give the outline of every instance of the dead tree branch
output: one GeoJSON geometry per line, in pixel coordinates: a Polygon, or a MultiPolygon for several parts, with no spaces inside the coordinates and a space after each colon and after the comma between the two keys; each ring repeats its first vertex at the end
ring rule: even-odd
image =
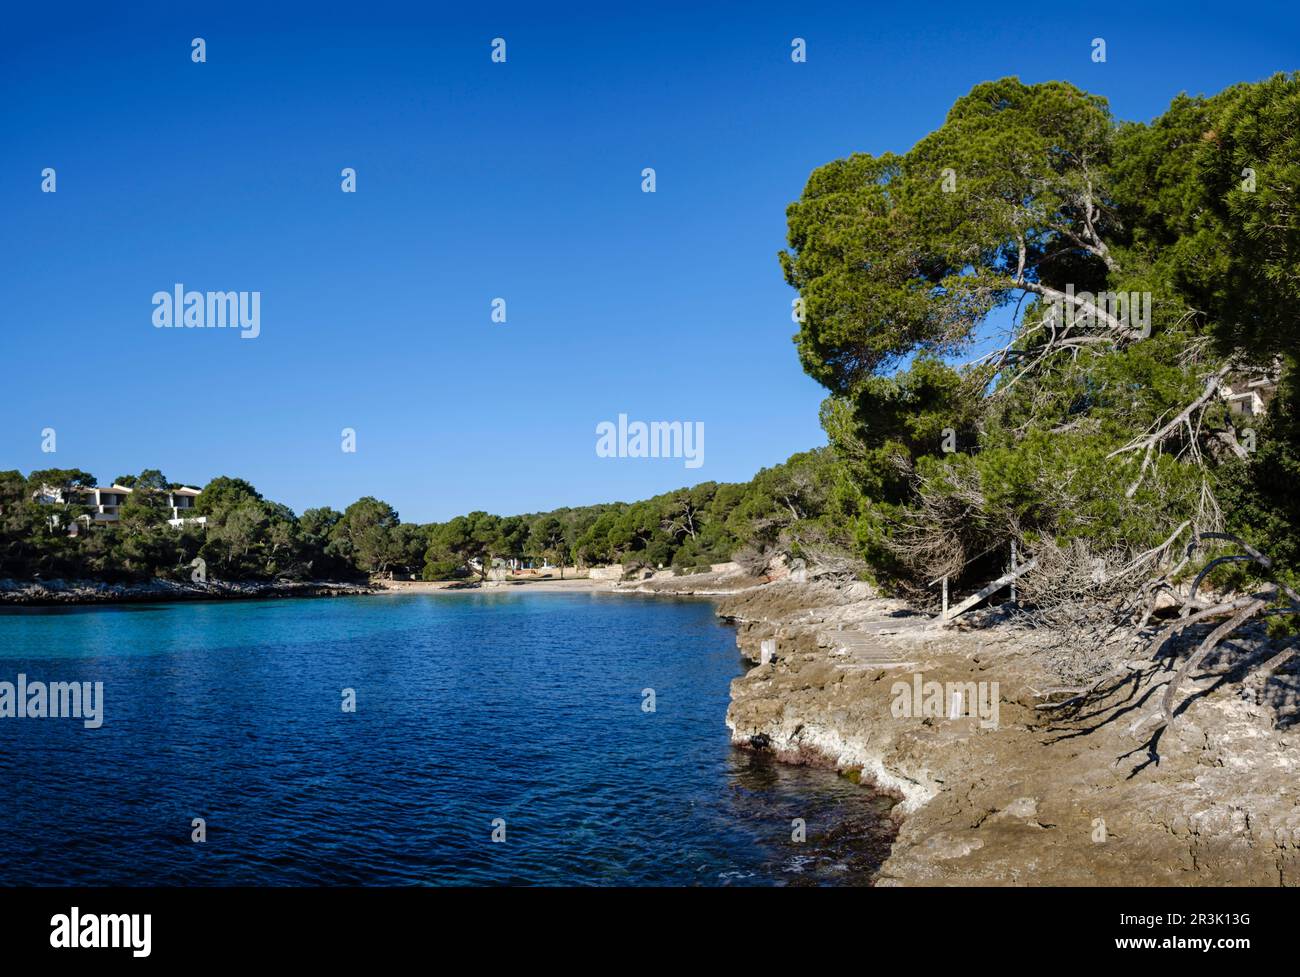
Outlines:
{"type": "Polygon", "coordinates": [[[1208,378],[1200,395],[1173,418],[1153,432],[1135,439],[1128,444],[1110,453],[1107,458],[1114,458],[1132,451],[1143,451],[1143,459],[1137,476],[1125,493],[1126,498],[1132,498],[1163,443],[1182,427],[1187,429],[1189,447],[1199,459],[1199,449],[1197,445],[1197,432],[1192,423],[1192,418],[1217,395],[1221,381],[1231,371],[1231,363],[1225,363],[1219,370],[1208,378]]]}

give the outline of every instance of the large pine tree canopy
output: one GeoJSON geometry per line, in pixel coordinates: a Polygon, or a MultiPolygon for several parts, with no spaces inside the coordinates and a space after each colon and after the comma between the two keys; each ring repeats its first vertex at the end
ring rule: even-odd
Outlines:
{"type": "Polygon", "coordinates": [[[925,576],[958,571],[974,555],[1003,541],[1079,543],[1121,561],[1159,545],[1184,524],[1202,532],[1236,528],[1262,548],[1294,560],[1297,505],[1284,487],[1297,459],[1293,382],[1300,272],[1300,75],[1282,75],[1206,97],[1180,96],[1151,124],[1115,121],[1105,99],[1062,82],[1027,85],[1012,77],[978,85],[953,105],[942,125],[903,155],[858,153],[818,168],[788,212],[788,250],[779,255],[787,282],[799,291],[803,316],[795,341],[804,369],[831,391],[822,416],[831,443],[861,492],[856,537],[879,574],[918,584],[925,576]],[[1233,415],[1221,393],[1259,379],[1281,382],[1276,404],[1266,418],[1233,415]],[[1008,322],[1010,334],[998,339],[992,325],[1008,322]]]}

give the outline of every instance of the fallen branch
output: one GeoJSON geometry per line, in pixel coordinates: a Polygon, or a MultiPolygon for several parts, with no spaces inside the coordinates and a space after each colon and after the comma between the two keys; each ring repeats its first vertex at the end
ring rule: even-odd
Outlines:
{"type": "Polygon", "coordinates": [[[1162,702],[1163,725],[1168,725],[1173,720],[1173,706],[1178,687],[1190,672],[1228,635],[1268,605],[1268,599],[1256,599],[1249,602],[1213,631],[1206,638],[1193,654],[1184,662],[1167,686],[1162,702]]]}
{"type": "MultiPolygon", "coordinates": [[[[1199,623],[1227,615],[1227,619],[1214,628],[1178,668],[1166,688],[1158,711],[1139,720],[1133,727],[1134,732],[1153,719],[1157,721],[1156,734],[1173,722],[1178,689],[1191,673],[1230,635],[1249,621],[1280,614],[1300,613],[1300,594],[1285,583],[1274,580],[1253,593],[1208,605],[1197,596],[1200,588],[1213,568],[1232,562],[1252,562],[1270,574],[1274,566],[1271,559],[1243,540],[1229,533],[1217,532],[1201,532],[1192,537],[1179,568],[1186,564],[1196,550],[1208,542],[1218,540],[1230,542],[1244,552],[1219,556],[1210,560],[1199,571],[1184,601],[1177,619],[1161,631],[1151,643],[1148,650],[1152,660],[1175,635],[1199,623]],[[1285,606],[1275,606],[1280,598],[1285,598],[1285,606]]],[[[1288,647],[1273,656],[1256,670],[1265,683],[1273,672],[1295,654],[1296,648],[1288,647]]],[[[1167,583],[1169,574],[1161,579],[1167,583]]]]}

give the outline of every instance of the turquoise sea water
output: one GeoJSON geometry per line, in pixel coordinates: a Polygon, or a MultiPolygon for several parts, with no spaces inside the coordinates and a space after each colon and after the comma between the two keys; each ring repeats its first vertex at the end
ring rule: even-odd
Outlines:
{"type": "Polygon", "coordinates": [[[785,767],[730,746],[725,721],[729,681],[744,670],[731,631],[716,619],[711,603],[596,594],[467,594],[12,610],[0,612],[0,682],[103,682],[103,725],[92,730],[76,719],[0,718],[0,884],[594,884],[598,885],[861,884],[869,881],[889,842],[884,802],[828,771],[785,767]],[[791,841],[795,817],[806,822],[807,842],[791,841]],[[206,820],[207,841],[192,841],[194,818],[206,820]],[[355,690],[356,712],[342,709],[344,689],[355,690]],[[647,688],[654,690],[654,712],[643,710],[647,688]],[[493,842],[494,824],[503,821],[505,841],[493,842]]]}

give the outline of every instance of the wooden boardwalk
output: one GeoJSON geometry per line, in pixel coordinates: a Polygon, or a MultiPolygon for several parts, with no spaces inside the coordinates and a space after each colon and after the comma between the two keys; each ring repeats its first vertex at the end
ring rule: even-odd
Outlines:
{"type": "Polygon", "coordinates": [[[832,648],[832,655],[844,659],[836,664],[843,668],[870,670],[915,667],[914,655],[907,649],[896,647],[879,639],[884,635],[919,630],[930,624],[931,618],[918,615],[867,622],[850,631],[823,631],[818,634],[818,644],[832,648]]]}

